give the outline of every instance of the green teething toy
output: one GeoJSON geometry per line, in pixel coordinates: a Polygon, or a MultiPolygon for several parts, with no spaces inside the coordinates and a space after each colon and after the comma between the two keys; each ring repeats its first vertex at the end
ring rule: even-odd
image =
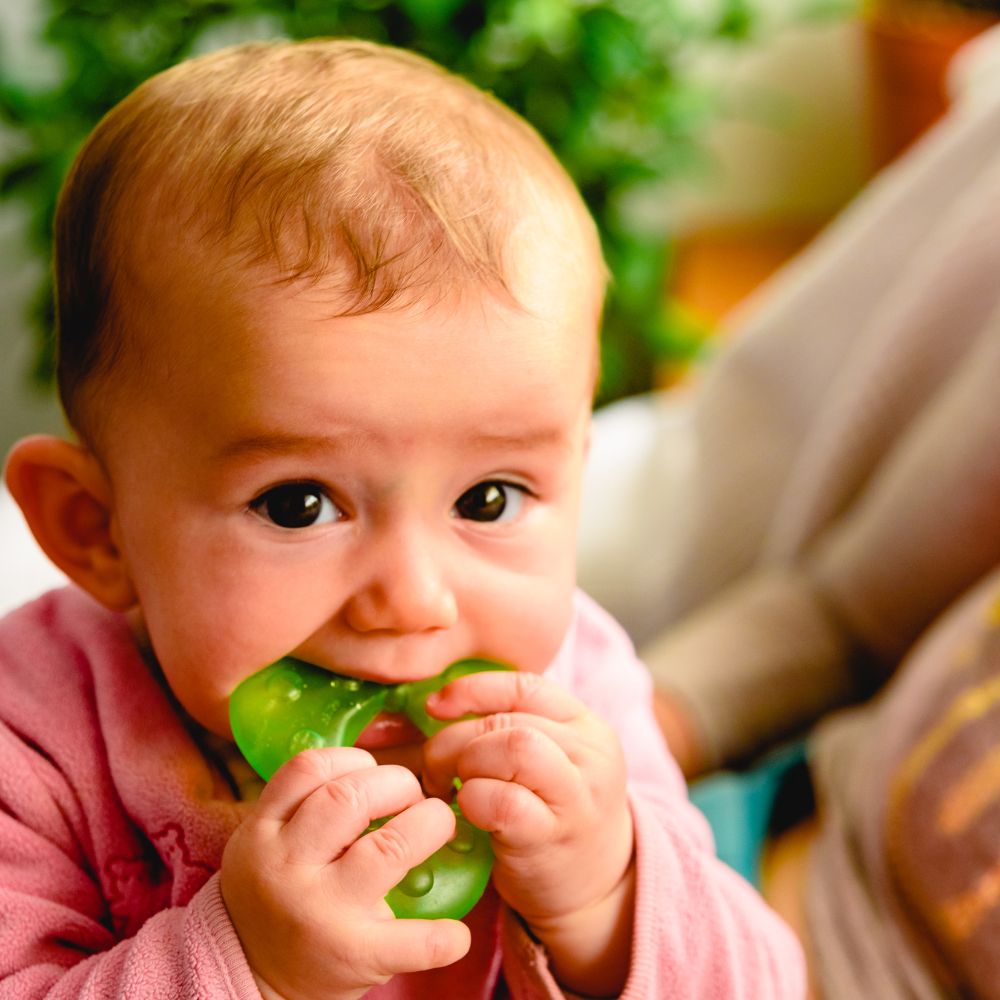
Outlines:
{"type": "MultiPolygon", "coordinates": [[[[420,681],[386,685],[341,676],[287,656],[246,679],[233,692],[230,699],[230,722],[237,746],[256,771],[266,780],[287,760],[308,747],[352,746],[366,726],[382,711],[405,714],[425,736],[431,736],[454,720],[434,720],[424,707],[428,696],[456,678],[473,673],[511,668],[495,662],[471,658],[453,663],[440,674],[420,681]]],[[[386,899],[396,917],[447,918],[459,919],[471,910],[486,888],[493,862],[488,834],[469,823],[453,802],[457,824],[454,838],[406,875],[388,894],[386,899]]],[[[386,817],[371,824],[369,831],[388,821],[386,817]]]]}

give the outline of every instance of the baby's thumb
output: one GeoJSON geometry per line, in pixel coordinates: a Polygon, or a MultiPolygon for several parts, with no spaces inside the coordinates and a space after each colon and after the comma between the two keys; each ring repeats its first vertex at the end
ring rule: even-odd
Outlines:
{"type": "Polygon", "coordinates": [[[447,966],[461,959],[468,951],[471,945],[471,934],[468,927],[460,921],[449,919],[396,919],[386,940],[383,971],[387,976],[447,966]]]}

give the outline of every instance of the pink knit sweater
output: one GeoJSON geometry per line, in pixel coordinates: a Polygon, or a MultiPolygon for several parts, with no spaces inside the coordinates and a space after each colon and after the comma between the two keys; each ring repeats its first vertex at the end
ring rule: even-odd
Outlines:
{"type": "MultiPolygon", "coordinates": [[[[246,806],[237,801],[229,774],[197,742],[159,681],[140,657],[123,617],[109,613],[74,588],[52,592],[0,620],[0,997],[229,998],[260,997],[221,898],[216,874],[225,844],[246,806]]],[[[606,614],[581,595],[576,620],[549,674],[609,719],[619,733],[628,759],[637,841],[638,887],[632,967],[624,996],[644,1000],[799,999],[803,994],[802,962],[797,943],[747,884],[714,858],[708,828],[688,801],[678,770],[667,755],[649,711],[649,680],[620,630],[606,614]]],[[[514,998],[562,997],[541,950],[491,891],[468,917],[474,943],[468,956],[448,968],[397,978],[367,995],[371,998],[487,998],[507,993],[514,998]]]]}

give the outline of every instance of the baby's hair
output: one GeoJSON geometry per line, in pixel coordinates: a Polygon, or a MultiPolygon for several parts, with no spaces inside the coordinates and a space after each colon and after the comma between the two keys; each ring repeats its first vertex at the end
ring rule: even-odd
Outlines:
{"type": "Polygon", "coordinates": [[[584,238],[600,261],[597,235],[568,176],[533,129],[494,98],[418,55],[366,42],[334,39],[305,42],[249,43],[188,60],[146,81],[105,116],[83,146],[66,179],[55,215],[55,269],[59,392],[69,422],[85,436],[97,420],[88,401],[110,374],[128,362],[142,312],[128,301],[141,298],[141,267],[155,266],[156,243],[183,238],[205,248],[214,265],[261,271],[277,281],[332,280],[340,316],[420,301],[466,281],[512,299],[507,246],[514,228],[544,196],[555,194],[564,218],[582,217],[584,238]]]}

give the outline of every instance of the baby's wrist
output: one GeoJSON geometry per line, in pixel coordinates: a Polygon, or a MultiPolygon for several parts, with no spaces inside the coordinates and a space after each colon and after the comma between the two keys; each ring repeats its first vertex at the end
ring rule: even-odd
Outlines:
{"type": "Polygon", "coordinates": [[[529,932],[546,950],[552,972],[560,986],[571,995],[586,997],[612,997],[621,994],[627,979],[633,932],[635,896],[635,865],[633,857],[618,883],[600,900],[585,907],[552,919],[530,921],[523,918],[529,932]]]}

